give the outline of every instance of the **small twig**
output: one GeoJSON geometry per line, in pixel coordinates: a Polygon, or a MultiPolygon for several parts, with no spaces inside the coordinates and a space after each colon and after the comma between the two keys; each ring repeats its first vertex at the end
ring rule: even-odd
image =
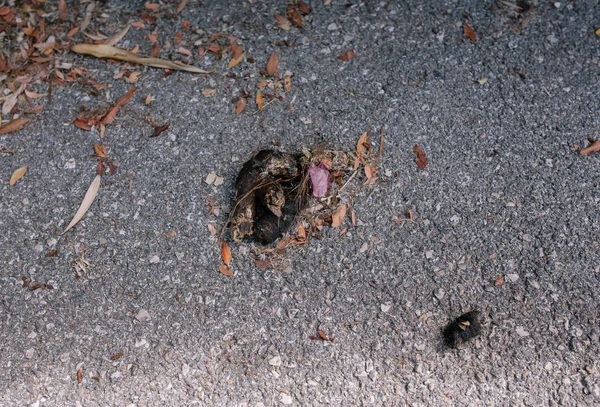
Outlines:
{"type": "Polygon", "coordinates": [[[339,192],[342,192],[344,189],[353,178],[355,177],[359,170],[359,168],[357,168],[349,178],[344,185],[340,188],[339,192]]]}
{"type": "Polygon", "coordinates": [[[511,3],[507,1],[503,0],[498,0],[500,3],[505,5],[516,9],[520,11],[524,10],[519,6],[517,4],[511,3]]]}
{"type": "Polygon", "coordinates": [[[376,160],[378,163],[381,158],[383,153],[384,143],[384,130],[385,129],[381,128],[380,136],[378,154],[377,152],[376,160]]]}
{"type": "Polygon", "coordinates": [[[403,222],[407,221],[416,224],[416,223],[413,218],[413,214],[412,210],[408,209],[409,217],[410,218],[402,218],[392,219],[395,223],[403,222]]]}

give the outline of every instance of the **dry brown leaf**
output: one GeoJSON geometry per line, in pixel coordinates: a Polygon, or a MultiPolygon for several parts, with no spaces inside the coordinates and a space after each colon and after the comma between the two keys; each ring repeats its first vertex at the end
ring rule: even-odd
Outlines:
{"type": "Polygon", "coordinates": [[[94,142],[94,146],[95,154],[98,158],[108,158],[105,146],[102,145],[94,142]]]}
{"type": "Polygon", "coordinates": [[[24,175],[26,172],[28,168],[28,166],[23,166],[14,171],[10,179],[9,184],[10,186],[14,186],[24,175]]]}
{"type": "Polygon", "coordinates": [[[173,43],[176,45],[180,43],[182,41],[183,35],[182,31],[180,29],[175,35],[173,39],[173,43]]]}
{"type": "Polygon", "coordinates": [[[68,16],[68,9],[65,0],[59,0],[58,8],[59,12],[59,18],[64,21],[65,20],[67,20],[68,16]]]}
{"type": "Polygon", "coordinates": [[[202,90],[202,92],[203,96],[207,97],[211,97],[215,95],[216,93],[216,89],[208,88],[206,88],[202,90]]]}
{"type": "Polygon", "coordinates": [[[376,175],[376,168],[372,165],[367,163],[364,167],[365,174],[367,177],[367,179],[364,184],[367,185],[374,183],[378,178],[376,175]]]}
{"type": "Polygon", "coordinates": [[[291,79],[291,75],[286,75],[284,78],[284,89],[287,93],[288,92],[290,91],[292,86],[291,79]]]}
{"type": "Polygon", "coordinates": [[[268,261],[259,259],[255,259],[254,262],[257,268],[261,269],[259,270],[264,270],[269,269],[273,267],[271,263],[268,261]]]}
{"type": "Polygon", "coordinates": [[[125,354],[121,352],[116,354],[115,354],[110,357],[111,360],[113,361],[117,360],[121,358],[125,355],[125,354]]]}
{"type": "Polygon", "coordinates": [[[95,178],[88,189],[80,206],[70,223],[63,232],[63,234],[65,233],[81,220],[88,210],[94,201],[99,189],[101,180],[101,176],[97,174],[95,178]]]}
{"type": "Polygon", "coordinates": [[[424,170],[428,163],[428,160],[425,154],[421,148],[416,144],[413,148],[413,150],[417,155],[416,161],[415,161],[417,165],[420,169],[424,170]]]}
{"type": "Polygon", "coordinates": [[[135,21],[137,22],[132,22],[131,24],[134,28],[141,29],[145,28],[145,23],[141,21],[135,21]]]}
{"type": "Polygon", "coordinates": [[[304,26],[302,18],[296,6],[292,5],[290,5],[286,7],[286,14],[289,20],[296,26],[300,28],[303,28],[304,26]]]}
{"type": "Polygon", "coordinates": [[[268,75],[273,75],[277,70],[279,61],[277,56],[275,52],[273,52],[270,56],[268,62],[266,66],[266,71],[268,75]]]}
{"type": "Polygon", "coordinates": [[[306,3],[302,1],[298,1],[297,4],[299,11],[306,15],[310,14],[311,13],[311,9],[310,8],[306,3]]]}
{"type": "Polygon", "coordinates": [[[144,103],[149,106],[154,99],[151,94],[152,93],[149,93],[146,98],[144,103]]]}
{"type": "Polygon", "coordinates": [[[221,248],[221,255],[222,259],[227,266],[229,266],[232,259],[232,255],[231,250],[225,241],[224,243],[223,241],[221,248]]]}
{"type": "Polygon", "coordinates": [[[259,91],[256,96],[256,103],[258,107],[259,110],[262,110],[264,106],[264,96],[263,98],[262,92],[259,91]]]}
{"type": "Polygon", "coordinates": [[[247,103],[245,98],[240,98],[236,103],[236,113],[239,114],[243,112],[245,108],[247,103]]]}
{"type": "Polygon", "coordinates": [[[107,40],[106,40],[105,44],[108,45],[113,46],[123,39],[129,30],[131,26],[129,25],[122,30],[118,32],[107,40]]]}
{"type": "Polygon", "coordinates": [[[339,227],[343,221],[345,217],[347,208],[345,204],[341,204],[335,211],[332,215],[332,222],[331,227],[339,227]]]}
{"type": "Polygon", "coordinates": [[[180,47],[177,49],[177,53],[191,57],[192,55],[191,51],[186,48],[182,47],[180,47]]]}
{"type": "Polygon", "coordinates": [[[366,152],[366,151],[370,150],[370,144],[369,135],[367,131],[364,131],[359,138],[358,143],[357,141],[356,151],[359,156],[366,152]]]}
{"type": "Polygon", "coordinates": [[[476,41],[476,37],[475,33],[473,29],[468,23],[464,22],[463,25],[463,30],[465,35],[472,41],[476,41]]]}
{"type": "Polygon", "coordinates": [[[125,81],[130,84],[136,83],[139,79],[141,74],[141,72],[133,72],[126,76],[125,77],[125,81]]]}
{"type": "Polygon", "coordinates": [[[159,11],[160,5],[161,4],[155,3],[146,3],[145,6],[145,8],[155,13],[159,11]]]}
{"type": "Polygon", "coordinates": [[[218,268],[219,272],[220,272],[225,275],[230,277],[234,276],[234,274],[232,270],[227,266],[223,264],[220,264],[218,268]]]}
{"type": "Polygon", "coordinates": [[[350,59],[354,56],[355,52],[356,51],[353,50],[346,52],[338,56],[337,59],[344,61],[346,61],[350,59]]]}
{"type": "Polygon", "coordinates": [[[80,383],[82,382],[83,378],[83,367],[81,367],[77,370],[76,374],[77,378],[77,382],[80,383]]]}
{"type": "Polygon", "coordinates": [[[289,20],[285,17],[278,14],[275,14],[275,18],[278,24],[279,28],[286,31],[291,29],[291,24],[289,20]]]}
{"type": "Polygon", "coordinates": [[[582,155],[586,155],[592,152],[600,151],[600,140],[595,140],[591,145],[580,150],[580,154],[582,155]]]}
{"type": "Polygon", "coordinates": [[[177,14],[181,12],[186,6],[188,2],[188,0],[182,0],[179,4],[176,9],[176,12],[177,14]]]}
{"type": "Polygon", "coordinates": [[[101,119],[101,124],[111,124],[113,123],[120,108],[126,104],[130,101],[136,89],[135,85],[134,87],[130,88],[126,94],[120,98],[119,98],[114,107],[110,109],[108,113],[101,119]]]}
{"type": "Polygon", "coordinates": [[[232,53],[232,58],[229,63],[228,65],[228,69],[230,69],[234,67],[239,64],[242,60],[245,54],[246,53],[242,51],[241,46],[235,43],[231,43],[232,53]]]}
{"type": "Polygon", "coordinates": [[[71,50],[76,53],[91,55],[100,58],[108,58],[120,60],[154,67],[171,69],[176,70],[182,70],[195,73],[211,73],[196,67],[179,62],[141,56],[120,48],[102,44],[76,44],[71,47],[71,50]]]}
{"type": "Polygon", "coordinates": [[[165,232],[165,235],[168,237],[172,237],[176,236],[177,232],[174,230],[170,231],[165,232]]]}
{"type": "Polygon", "coordinates": [[[505,279],[505,276],[503,275],[501,276],[495,280],[494,285],[495,286],[499,286],[503,284],[505,279]]]}
{"type": "Polygon", "coordinates": [[[38,93],[26,90],[24,92],[27,97],[31,99],[37,99],[43,96],[43,95],[38,93]]]}
{"type": "Polygon", "coordinates": [[[214,225],[212,224],[208,224],[207,226],[211,235],[211,236],[215,236],[217,232],[217,231],[214,225]]]}
{"type": "Polygon", "coordinates": [[[4,125],[0,127],[0,134],[7,134],[15,132],[19,130],[23,129],[30,119],[26,117],[19,117],[21,118],[14,119],[10,121],[4,125]]]}

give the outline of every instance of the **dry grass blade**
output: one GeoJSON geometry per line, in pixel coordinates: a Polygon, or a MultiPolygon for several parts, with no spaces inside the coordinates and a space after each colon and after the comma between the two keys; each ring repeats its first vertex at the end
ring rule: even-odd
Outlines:
{"type": "Polygon", "coordinates": [[[15,132],[25,127],[29,120],[29,118],[25,117],[19,117],[21,118],[11,120],[11,121],[0,127],[0,134],[7,134],[15,132]]]}
{"type": "Polygon", "coordinates": [[[10,179],[9,184],[10,186],[14,186],[24,175],[28,168],[28,166],[23,166],[14,171],[10,179]]]}
{"type": "Polygon", "coordinates": [[[189,65],[179,62],[141,56],[120,48],[103,44],[76,44],[71,47],[71,51],[80,54],[92,55],[98,58],[108,58],[160,68],[164,68],[176,70],[181,70],[196,73],[210,73],[210,71],[206,71],[191,65],[189,65]]]}
{"type": "Polygon", "coordinates": [[[63,234],[69,230],[76,224],[80,221],[87,212],[91,205],[94,201],[100,186],[101,176],[97,174],[94,180],[88,189],[82,202],[79,208],[70,223],[63,232],[63,234]]]}

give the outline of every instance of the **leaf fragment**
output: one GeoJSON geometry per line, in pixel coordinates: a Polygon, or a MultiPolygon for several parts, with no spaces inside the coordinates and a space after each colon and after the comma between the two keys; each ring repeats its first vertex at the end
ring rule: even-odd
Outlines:
{"type": "Polygon", "coordinates": [[[293,5],[290,5],[286,7],[286,14],[289,20],[296,26],[300,28],[304,27],[303,21],[301,15],[298,11],[297,7],[293,5]]]}
{"type": "Polygon", "coordinates": [[[280,29],[285,30],[287,30],[286,31],[291,29],[291,22],[285,17],[278,14],[275,14],[275,18],[280,29]]]}
{"type": "Polygon", "coordinates": [[[420,169],[424,170],[428,163],[428,160],[425,154],[419,145],[415,144],[413,148],[413,150],[417,155],[416,161],[415,161],[417,165],[420,169]]]}
{"type": "Polygon", "coordinates": [[[208,88],[206,88],[202,90],[202,92],[203,96],[208,97],[206,98],[214,96],[216,93],[216,89],[208,88]]]}
{"type": "Polygon", "coordinates": [[[158,136],[168,129],[170,125],[169,123],[165,123],[167,124],[155,126],[153,133],[148,137],[156,137],[158,136]]]}
{"type": "Polygon", "coordinates": [[[76,44],[71,47],[71,51],[80,54],[92,55],[98,58],[110,58],[154,67],[171,69],[176,70],[182,70],[195,73],[211,73],[195,66],[186,64],[176,61],[172,61],[156,58],[141,56],[124,49],[104,44],[76,44]]]}
{"type": "Polygon", "coordinates": [[[272,75],[277,71],[278,65],[279,62],[278,57],[274,51],[270,56],[268,62],[266,66],[266,71],[268,75],[272,75]]]}
{"type": "Polygon", "coordinates": [[[472,41],[476,41],[476,35],[473,29],[468,23],[464,22],[463,25],[463,30],[465,35],[472,41]]]}
{"type": "Polygon", "coordinates": [[[231,250],[225,241],[224,243],[223,241],[221,248],[221,255],[222,259],[227,266],[229,266],[232,259],[232,255],[231,250]]]}
{"type": "Polygon", "coordinates": [[[10,186],[14,186],[24,175],[26,172],[28,168],[28,166],[23,166],[14,171],[10,179],[9,184],[10,186]]]}
{"type": "Polygon", "coordinates": [[[338,56],[337,59],[344,61],[346,61],[350,59],[354,56],[355,52],[354,50],[350,50],[338,56]]]}
{"type": "Polygon", "coordinates": [[[230,69],[234,67],[240,63],[243,58],[245,54],[242,50],[241,46],[234,42],[231,43],[232,54],[232,58],[229,63],[228,65],[228,69],[230,69]]]}
{"type": "Polygon", "coordinates": [[[339,227],[344,219],[345,217],[347,208],[345,204],[342,204],[338,206],[338,207],[332,215],[332,222],[331,227],[339,227]]]}
{"type": "Polygon", "coordinates": [[[10,121],[4,125],[0,127],[0,134],[7,134],[15,132],[20,130],[23,129],[30,119],[26,117],[19,117],[21,118],[14,119],[10,121]]]}
{"type": "Polygon", "coordinates": [[[263,98],[262,92],[259,91],[256,96],[256,103],[258,107],[259,110],[262,110],[264,106],[264,96],[263,98]]]}
{"type": "Polygon", "coordinates": [[[310,14],[311,12],[311,10],[309,6],[303,1],[298,1],[297,4],[299,11],[306,15],[310,14]]]}
{"type": "Polygon", "coordinates": [[[600,140],[596,140],[590,145],[580,150],[580,154],[582,155],[586,155],[592,152],[600,151],[600,140]]]}
{"type": "Polygon", "coordinates": [[[227,266],[225,264],[221,264],[218,268],[219,272],[227,276],[233,277],[234,275],[233,271],[227,266]]]}
{"type": "Polygon", "coordinates": [[[376,174],[376,168],[371,164],[366,163],[364,167],[365,174],[367,177],[367,179],[364,184],[369,185],[375,182],[378,178],[376,174]]]}
{"type": "Polygon", "coordinates": [[[245,108],[247,103],[245,98],[239,98],[236,103],[236,113],[239,114],[243,112],[245,108]]]}
{"type": "Polygon", "coordinates": [[[80,206],[75,215],[69,224],[63,232],[63,234],[69,230],[83,218],[94,201],[97,195],[100,186],[101,178],[100,174],[96,176],[88,189],[80,206]]]}
{"type": "Polygon", "coordinates": [[[370,143],[368,131],[364,131],[359,138],[358,143],[357,141],[356,151],[359,156],[366,152],[366,151],[370,151],[370,143]]]}
{"type": "Polygon", "coordinates": [[[502,285],[504,283],[505,277],[503,274],[502,276],[501,276],[495,280],[494,285],[495,287],[502,285]]]}
{"type": "Polygon", "coordinates": [[[102,145],[95,142],[94,143],[94,147],[95,155],[99,158],[108,158],[105,146],[102,145]]]}

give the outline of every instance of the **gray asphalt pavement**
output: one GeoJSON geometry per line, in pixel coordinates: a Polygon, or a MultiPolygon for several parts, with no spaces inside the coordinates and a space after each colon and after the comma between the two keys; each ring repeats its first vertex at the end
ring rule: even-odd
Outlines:
{"type": "MultiPolygon", "coordinates": [[[[67,53],[61,61],[85,67],[96,82],[108,85],[94,94],[80,84],[53,87],[51,100],[23,131],[0,136],[0,146],[17,152],[0,155],[0,406],[443,406],[600,406],[600,176],[600,152],[582,156],[578,151],[600,136],[600,10],[598,1],[533,1],[533,9],[523,14],[506,2],[478,1],[311,1],[312,13],[303,17],[305,28],[278,29],[273,14],[286,14],[284,1],[190,1],[178,15],[172,12],[178,2],[161,2],[156,23],[141,19],[145,2],[98,2],[88,32],[110,35],[130,22],[143,21],[146,28],[132,28],[118,45],[149,54],[152,45],[145,34],[157,31],[163,58],[175,57],[214,72],[206,75],[147,68],[67,53]],[[231,243],[233,278],[219,273],[220,250],[207,225],[222,226],[233,203],[233,183],[242,163],[259,149],[277,144],[285,151],[321,146],[352,151],[365,127],[372,126],[374,150],[382,128],[386,139],[376,183],[361,187],[352,201],[358,224],[340,237],[337,229],[323,228],[323,238],[287,250],[272,270],[257,268],[253,242],[231,243]],[[111,105],[133,85],[115,75],[124,69],[141,72],[132,101],[123,106],[101,140],[98,131],[84,131],[71,124],[83,104],[90,108],[111,105]],[[105,177],[97,197],[83,221],[61,237],[95,175],[93,142],[103,143],[118,166],[117,174],[105,177]],[[450,320],[471,309],[480,309],[484,333],[459,349],[446,349],[440,331],[450,320]],[[277,52],[281,77],[291,73],[292,88],[259,111],[254,100],[270,53],[277,52]],[[210,36],[219,32],[237,37],[246,53],[240,65],[226,69],[231,56],[197,55],[210,36]],[[250,94],[245,111],[237,115],[233,101],[245,88],[250,94]],[[415,143],[426,153],[429,163],[424,171],[415,165],[415,143]],[[7,184],[12,172],[25,164],[29,170],[14,187],[7,184]],[[170,123],[169,130],[151,139],[152,123],[170,123]],[[210,172],[225,178],[222,186],[208,185],[203,181],[210,172]],[[415,223],[391,221],[412,210],[415,223]],[[475,42],[465,36],[463,22],[475,29],[475,42]],[[214,200],[218,214],[208,214],[207,198],[214,200]],[[320,329],[334,341],[311,339],[320,329]],[[192,52],[192,58],[173,52],[181,45],[192,52]],[[336,57],[352,49],[356,54],[345,62],[336,57]],[[172,43],[178,30],[184,32],[181,44],[172,43]],[[215,89],[215,96],[203,96],[204,89],[215,89]],[[31,291],[33,283],[52,285],[31,291]]],[[[85,5],[69,4],[74,22],[82,20],[85,5]]],[[[73,41],[90,40],[78,33],[73,41]]]]}

